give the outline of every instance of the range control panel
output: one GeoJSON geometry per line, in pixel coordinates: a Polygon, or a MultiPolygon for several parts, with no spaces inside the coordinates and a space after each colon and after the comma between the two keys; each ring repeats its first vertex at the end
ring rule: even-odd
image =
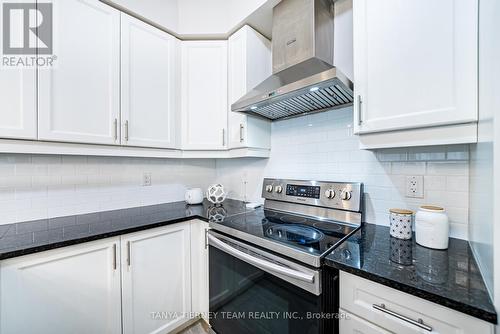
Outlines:
{"type": "Polygon", "coordinates": [[[360,212],[362,203],[363,187],[362,183],[354,183],[336,182],[276,179],[264,178],[262,197],[269,200],[306,204],[308,205],[346,210],[351,211],[360,212]]]}
{"type": "Polygon", "coordinates": [[[319,199],[320,197],[320,193],[321,187],[319,186],[300,185],[292,184],[287,184],[286,187],[286,195],[289,196],[294,196],[306,198],[310,198],[319,199]]]}

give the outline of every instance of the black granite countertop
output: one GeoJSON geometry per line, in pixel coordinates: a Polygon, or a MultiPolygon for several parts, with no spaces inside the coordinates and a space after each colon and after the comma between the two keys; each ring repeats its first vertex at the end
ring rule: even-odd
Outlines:
{"type": "Polygon", "coordinates": [[[0,225],[0,260],[72,245],[162,226],[198,218],[206,221],[222,219],[224,217],[248,211],[244,202],[227,199],[221,207],[216,207],[207,201],[199,205],[188,205],[184,202],[177,202],[117,210],[39,220],[5,225],[0,225]]]}
{"type": "Polygon", "coordinates": [[[325,264],[338,269],[396,289],[492,323],[497,324],[497,315],[469,245],[467,241],[450,238],[449,248],[445,250],[435,250],[419,246],[413,239],[406,241],[390,237],[388,227],[370,224],[366,224],[325,258],[325,264]]]}

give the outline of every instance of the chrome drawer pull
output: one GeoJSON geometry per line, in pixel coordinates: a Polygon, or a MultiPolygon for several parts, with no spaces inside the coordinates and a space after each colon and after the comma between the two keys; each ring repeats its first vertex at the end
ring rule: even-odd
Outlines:
{"type": "Polygon", "coordinates": [[[432,332],[433,328],[429,326],[425,324],[424,324],[423,320],[419,318],[417,321],[416,321],[405,316],[401,315],[386,308],[385,304],[379,304],[381,305],[374,304],[371,306],[375,309],[395,317],[399,319],[407,322],[413,325],[423,329],[427,331],[432,332]]]}

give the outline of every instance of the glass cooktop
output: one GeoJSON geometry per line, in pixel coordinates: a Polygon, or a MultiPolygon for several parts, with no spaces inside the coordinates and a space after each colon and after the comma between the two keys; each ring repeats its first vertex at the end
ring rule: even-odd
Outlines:
{"type": "Polygon", "coordinates": [[[269,210],[260,209],[228,217],[222,222],[211,222],[210,226],[215,230],[243,240],[297,260],[308,263],[314,266],[319,266],[320,259],[330,252],[345,238],[355,231],[358,227],[333,221],[316,219],[269,210]]]}

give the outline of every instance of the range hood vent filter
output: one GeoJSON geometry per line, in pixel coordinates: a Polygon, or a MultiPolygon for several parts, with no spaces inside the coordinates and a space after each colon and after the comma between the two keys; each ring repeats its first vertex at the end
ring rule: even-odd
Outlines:
{"type": "Polygon", "coordinates": [[[270,101],[266,101],[266,103],[259,106],[254,106],[251,108],[252,112],[269,119],[274,120],[293,117],[299,115],[318,112],[345,107],[346,104],[353,102],[352,92],[344,90],[337,82],[322,88],[308,89],[305,93],[276,102],[270,101]]]}

